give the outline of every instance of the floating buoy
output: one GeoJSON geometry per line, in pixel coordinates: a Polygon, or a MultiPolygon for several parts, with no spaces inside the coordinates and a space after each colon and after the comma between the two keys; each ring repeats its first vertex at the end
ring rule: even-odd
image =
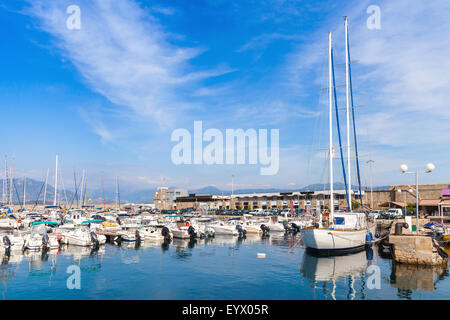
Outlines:
{"type": "Polygon", "coordinates": [[[189,227],[189,222],[186,222],[186,227],[189,227]]]}
{"type": "Polygon", "coordinates": [[[266,254],[264,253],[257,253],[257,258],[265,258],[266,256],[266,254]]]}

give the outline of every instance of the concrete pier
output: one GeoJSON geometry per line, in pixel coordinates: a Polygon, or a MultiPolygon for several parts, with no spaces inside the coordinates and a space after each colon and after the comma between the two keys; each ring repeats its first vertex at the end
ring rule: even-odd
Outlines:
{"type": "Polygon", "coordinates": [[[391,245],[393,257],[396,262],[407,264],[423,265],[434,266],[447,265],[448,257],[446,254],[436,241],[431,237],[424,235],[407,234],[401,235],[396,235],[391,233],[389,237],[389,242],[391,245]]]}

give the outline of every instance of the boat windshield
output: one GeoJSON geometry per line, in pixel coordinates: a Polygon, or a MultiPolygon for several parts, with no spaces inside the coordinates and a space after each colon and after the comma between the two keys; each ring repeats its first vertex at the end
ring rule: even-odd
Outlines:
{"type": "Polygon", "coordinates": [[[45,224],[38,224],[36,225],[32,225],[31,228],[31,234],[35,234],[44,235],[46,233],[47,233],[45,224]]]}

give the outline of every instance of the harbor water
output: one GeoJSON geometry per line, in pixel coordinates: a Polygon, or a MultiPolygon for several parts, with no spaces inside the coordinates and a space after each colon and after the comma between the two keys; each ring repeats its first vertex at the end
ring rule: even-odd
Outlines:
{"type": "Polygon", "coordinates": [[[201,299],[334,299],[338,300],[379,299],[450,299],[450,278],[447,268],[424,268],[396,264],[388,257],[384,257],[376,247],[357,253],[331,257],[317,257],[305,251],[298,237],[291,235],[279,235],[266,238],[259,236],[248,236],[245,240],[234,237],[217,237],[212,239],[189,241],[176,239],[169,244],[160,242],[146,242],[137,247],[134,243],[107,244],[96,250],[83,247],[67,246],[44,253],[40,252],[13,253],[2,256],[0,292],[2,299],[201,299]],[[79,289],[72,284],[79,270],[79,289]],[[378,271],[379,275],[378,287],[373,283],[378,271]]]}

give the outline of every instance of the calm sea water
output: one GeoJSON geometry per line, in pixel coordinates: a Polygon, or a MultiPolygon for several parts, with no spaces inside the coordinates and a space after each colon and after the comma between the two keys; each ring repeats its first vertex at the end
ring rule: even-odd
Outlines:
{"type": "Polygon", "coordinates": [[[447,268],[420,268],[394,264],[392,260],[382,257],[377,249],[343,256],[331,257],[315,257],[306,252],[297,238],[290,235],[262,239],[259,235],[242,240],[235,238],[221,237],[193,242],[176,240],[168,245],[157,243],[146,243],[140,247],[108,244],[96,251],[86,248],[69,246],[47,254],[37,253],[13,254],[4,257],[0,269],[0,294],[3,299],[335,299],[339,300],[356,299],[450,299],[450,278],[447,268]],[[72,265],[80,266],[80,289],[68,289],[67,280],[71,275],[66,270],[72,265]],[[378,266],[381,274],[380,289],[369,289],[370,275],[366,269],[371,265],[378,266]],[[266,258],[257,258],[257,253],[266,253],[266,258]]]}

